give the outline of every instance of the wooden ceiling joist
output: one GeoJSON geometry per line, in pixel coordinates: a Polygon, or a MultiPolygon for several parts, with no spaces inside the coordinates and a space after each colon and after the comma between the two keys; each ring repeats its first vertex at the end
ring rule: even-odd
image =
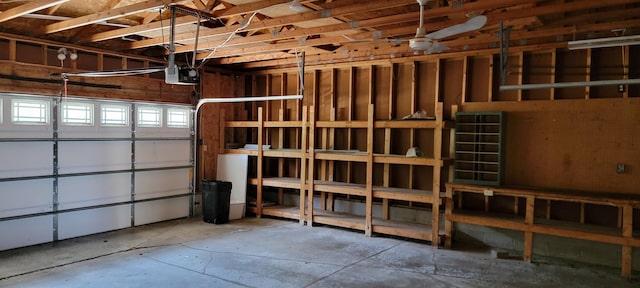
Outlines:
{"type": "MultiPolygon", "coordinates": [[[[534,8],[494,12],[488,14],[489,18],[492,23],[496,23],[500,21],[511,19],[513,14],[518,14],[519,17],[530,17],[534,15],[540,15],[557,13],[567,11],[576,7],[567,3],[562,5],[554,5],[552,9],[548,9],[553,6],[538,6],[534,8]]],[[[544,30],[531,32],[527,31],[520,31],[521,34],[530,35],[527,37],[542,37],[541,35],[549,34],[554,36],[571,34],[572,31],[577,31],[572,27],[567,27],[558,31],[544,30]]],[[[584,9],[591,9],[608,6],[612,4],[624,4],[630,1],[624,0],[613,0],[609,2],[595,1],[584,1],[580,7],[584,9]]],[[[463,45],[467,45],[475,43],[489,43],[498,41],[493,35],[483,35],[480,39],[476,38],[470,39],[459,39],[455,40],[450,44],[454,44],[458,41],[463,45]]],[[[617,26],[632,25],[628,22],[615,22],[617,23],[608,22],[608,23],[595,26],[587,26],[583,27],[578,31],[601,30],[606,30],[617,26]]],[[[413,27],[402,27],[395,29],[389,29],[385,30],[385,37],[393,37],[396,33],[400,35],[412,31],[413,27]]],[[[233,57],[222,49],[215,55],[210,55],[203,53],[198,56],[203,57],[207,56],[216,58],[219,57],[233,57]]],[[[370,33],[355,34],[349,36],[357,39],[371,37],[370,33]]],[[[244,49],[237,56],[251,55],[251,49],[244,49]]],[[[329,38],[325,41],[315,40],[314,44],[329,44],[332,40],[329,38]]],[[[219,64],[231,64],[233,58],[227,58],[219,64]]],[[[512,40],[516,40],[527,39],[518,37],[512,34],[512,40]]],[[[252,57],[248,56],[243,58],[243,62],[247,60],[251,61],[252,57]]],[[[286,48],[281,46],[273,46],[275,47],[286,48]]],[[[404,51],[408,51],[408,47],[406,47],[404,51]]],[[[396,53],[393,50],[389,53],[396,53]]]]}
{"type": "MultiPolygon", "coordinates": [[[[278,27],[290,23],[295,23],[326,18],[326,15],[337,16],[376,10],[383,9],[388,7],[403,6],[416,0],[383,0],[367,1],[363,4],[363,0],[345,0],[348,5],[322,11],[313,11],[296,14],[275,18],[268,19],[258,22],[253,22],[242,30],[247,31],[278,27]]],[[[206,31],[200,31],[200,37],[202,38],[219,36],[235,32],[242,24],[232,25],[233,26],[210,29],[206,31]]],[[[130,43],[125,49],[136,49],[165,44],[167,39],[155,38],[130,43]]],[[[175,41],[190,41],[195,39],[195,32],[191,32],[180,34],[175,36],[175,41]]]]}
{"type": "Polygon", "coordinates": [[[148,1],[142,2],[109,10],[88,15],[67,20],[47,25],[42,31],[42,34],[48,34],[67,30],[108,20],[134,14],[145,10],[158,8],[170,4],[185,1],[183,0],[150,0],[148,1]]]}
{"type": "MultiPolygon", "coordinates": [[[[86,38],[81,40],[83,42],[97,42],[121,37],[149,32],[168,27],[168,19],[164,19],[162,22],[158,21],[146,24],[112,30],[93,34],[86,38]]],[[[251,13],[259,9],[265,8],[266,4],[262,1],[253,3],[235,6],[228,9],[216,11],[215,16],[219,18],[227,18],[249,13],[251,13]]],[[[176,25],[192,24],[197,22],[197,18],[192,16],[176,17],[176,25]]],[[[270,2],[286,3],[288,0],[271,0],[270,2]]]]}
{"type": "Polygon", "coordinates": [[[70,0],[35,0],[33,1],[29,1],[24,4],[5,11],[0,13],[0,23],[14,19],[30,13],[46,9],[60,4],[70,0]]]}
{"type": "MultiPolygon", "coordinates": [[[[343,0],[331,1],[301,0],[306,8],[301,13],[288,10],[288,0],[104,0],[92,6],[88,1],[54,1],[34,0],[24,3],[12,1],[1,5],[5,13],[0,12],[0,22],[22,16],[20,20],[1,24],[8,31],[19,31],[25,27],[40,27],[41,39],[65,39],[69,44],[94,42],[91,46],[139,54],[152,53],[162,62],[161,50],[146,48],[167,45],[169,37],[160,37],[159,29],[165,29],[163,35],[168,35],[170,20],[165,6],[179,3],[214,16],[220,20],[205,23],[196,36],[197,17],[180,14],[175,20],[178,31],[175,36],[176,53],[194,53],[195,40],[198,36],[197,59],[212,59],[207,65],[231,65],[235,68],[262,68],[295,65],[294,51],[305,51],[309,61],[328,64],[361,61],[407,57],[415,59],[414,54],[408,46],[409,39],[413,38],[421,15],[415,0],[343,0]],[[84,28],[56,35],[49,34],[85,26],[84,28]],[[133,25],[127,28],[113,27],[120,24],[133,25]],[[41,9],[34,14],[31,9],[41,9]]],[[[492,49],[498,46],[497,32],[500,24],[511,27],[510,40],[515,51],[524,47],[566,47],[566,41],[614,36],[639,34],[640,0],[578,0],[566,1],[528,0],[465,0],[463,5],[447,5],[445,1],[430,1],[424,12],[424,25],[428,33],[465,22],[473,15],[481,14],[487,17],[487,23],[478,30],[451,36],[438,41],[452,49],[444,53],[463,53],[492,49]]]]}

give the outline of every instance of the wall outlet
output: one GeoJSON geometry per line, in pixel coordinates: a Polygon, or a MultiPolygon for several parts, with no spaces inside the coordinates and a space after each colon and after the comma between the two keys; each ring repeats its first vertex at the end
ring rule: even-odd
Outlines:
{"type": "Polygon", "coordinates": [[[621,84],[619,85],[618,86],[618,92],[622,93],[625,92],[625,85],[621,84]]]}
{"type": "Polygon", "coordinates": [[[618,163],[617,166],[617,172],[618,174],[622,174],[625,173],[625,168],[626,170],[625,164],[621,163],[618,163]]]}

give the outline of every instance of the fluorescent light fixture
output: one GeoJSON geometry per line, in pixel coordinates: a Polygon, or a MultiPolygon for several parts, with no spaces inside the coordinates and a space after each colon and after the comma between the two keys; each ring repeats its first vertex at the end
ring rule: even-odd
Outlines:
{"type": "Polygon", "coordinates": [[[640,45],[640,35],[635,35],[631,36],[627,36],[604,38],[593,39],[574,41],[568,41],[568,49],[571,50],[583,49],[594,48],[615,47],[631,45],[640,45]]]}

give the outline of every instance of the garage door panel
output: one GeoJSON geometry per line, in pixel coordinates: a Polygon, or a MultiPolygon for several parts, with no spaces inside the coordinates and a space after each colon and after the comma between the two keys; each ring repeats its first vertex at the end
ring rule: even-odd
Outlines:
{"type": "Polygon", "coordinates": [[[189,196],[159,200],[136,203],[134,220],[136,226],[157,222],[186,217],[189,215],[189,196]]]}
{"type": "Polygon", "coordinates": [[[0,174],[0,178],[8,178],[38,176],[52,175],[53,171],[53,143],[49,142],[0,142],[0,174]]]}
{"type": "Polygon", "coordinates": [[[131,169],[131,143],[127,141],[106,141],[102,142],[96,141],[80,141],[78,142],[63,142],[59,143],[59,170],[61,174],[106,171],[126,170],[131,169]]]}
{"type": "Polygon", "coordinates": [[[6,250],[21,247],[44,243],[53,241],[53,215],[46,215],[45,216],[33,217],[4,221],[0,221],[0,250],[6,250]]]}
{"type": "Polygon", "coordinates": [[[58,191],[59,209],[61,210],[124,202],[131,200],[131,173],[119,173],[115,174],[107,174],[67,177],[60,178],[58,191]]]}
{"type": "Polygon", "coordinates": [[[153,171],[137,172],[135,179],[135,189],[136,193],[135,198],[136,200],[147,199],[184,194],[189,193],[189,174],[190,168],[184,169],[177,169],[153,171]]]}
{"type": "Polygon", "coordinates": [[[53,179],[36,179],[34,180],[12,181],[4,182],[0,182],[0,218],[48,212],[52,211],[53,195],[53,179]]]}
{"type": "Polygon", "coordinates": [[[58,235],[59,239],[65,239],[98,233],[120,229],[129,227],[131,223],[131,204],[122,205],[70,212],[62,213],[58,216],[58,235]]]}
{"type": "Polygon", "coordinates": [[[190,166],[190,140],[176,140],[174,141],[136,141],[136,167],[138,169],[183,166],[190,166]]]}

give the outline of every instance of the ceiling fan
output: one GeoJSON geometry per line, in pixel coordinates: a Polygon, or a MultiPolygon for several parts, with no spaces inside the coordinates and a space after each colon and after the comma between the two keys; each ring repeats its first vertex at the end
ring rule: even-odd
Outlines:
{"type": "MultiPolygon", "coordinates": [[[[399,45],[401,41],[409,41],[409,46],[414,52],[418,52],[422,51],[425,54],[437,53],[445,51],[449,49],[447,46],[440,44],[437,40],[443,39],[455,35],[480,29],[487,23],[487,17],[483,15],[477,15],[470,18],[470,19],[463,23],[455,25],[427,34],[424,25],[424,7],[429,0],[416,0],[420,6],[420,24],[417,29],[415,37],[410,39],[377,39],[389,41],[399,45]]],[[[358,41],[358,40],[344,36],[351,41],[358,41]]],[[[376,39],[371,39],[367,41],[372,41],[376,39]]]]}

